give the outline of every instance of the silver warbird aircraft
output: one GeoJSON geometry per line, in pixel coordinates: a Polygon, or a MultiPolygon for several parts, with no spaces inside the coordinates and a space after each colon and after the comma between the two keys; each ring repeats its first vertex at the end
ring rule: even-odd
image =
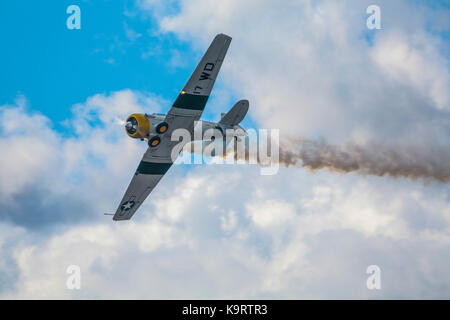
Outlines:
{"type": "MultiPolygon", "coordinates": [[[[172,132],[177,129],[183,128],[189,131],[193,140],[194,125],[200,118],[208,99],[232,38],[224,34],[219,34],[214,39],[198,65],[167,114],[132,114],[127,118],[125,128],[128,135],[133,138],[148,141],[148,147],[114,215],[113,220],[129,220],[168,170],[176,159],[172,159],[172,149],[177,144],[179,148],[180,141],[171,141],[172,132]]],[[[231,129],[247,134],[239,125],[248,111],[249,104],[247,100],[241,100],[226,114],[222,116],[221,120],[217,123],[202,121],[202,137],[205,130],[212,129],[220,131],[223,137],[227,129],[231,129]]]]}

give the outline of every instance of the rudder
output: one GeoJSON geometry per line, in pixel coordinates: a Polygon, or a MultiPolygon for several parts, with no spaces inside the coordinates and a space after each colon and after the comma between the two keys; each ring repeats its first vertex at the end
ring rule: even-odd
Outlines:
{"type": "Polygon", "coordinates": [[[221,124],[229,126],[233,126],[237,125],[243,120],[247,113],[249,108],[249,101],[247,100],[240,100],[232,107],[229,112],[225,114],[219,122],[219,124],[221,124]]]}

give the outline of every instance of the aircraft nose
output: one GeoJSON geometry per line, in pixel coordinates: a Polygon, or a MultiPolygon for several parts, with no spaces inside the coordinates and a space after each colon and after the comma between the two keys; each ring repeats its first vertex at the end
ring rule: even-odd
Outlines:
{"type": "Polygon", "coordinates": [[[128,122],[126,122],[125,127],[126,129],[130,129],[134,126],[133,125],[129,120],[128,122]]]}

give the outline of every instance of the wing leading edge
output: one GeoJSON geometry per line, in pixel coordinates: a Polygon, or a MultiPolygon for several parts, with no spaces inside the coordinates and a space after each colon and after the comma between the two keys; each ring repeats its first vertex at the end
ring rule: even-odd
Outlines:
{"type": "Polygon", "coordinates": [[[180,143],[177,141],[171,141],[170,137],[173,131],[179,128],[183,128],[192,132],[195,121],[199,120],[210,94],[228,49],[231,42],[231,37],[223,34],[218,34],[214,39],[176,100],[167,115],[165,121],[169,124],[169,129],[162,135],[160,144],[154,148],[148,148],[143,157],[114,215],[113,220],[129,220],[134,214],[172,165],[171,153],[173,147],[180,143]]]}

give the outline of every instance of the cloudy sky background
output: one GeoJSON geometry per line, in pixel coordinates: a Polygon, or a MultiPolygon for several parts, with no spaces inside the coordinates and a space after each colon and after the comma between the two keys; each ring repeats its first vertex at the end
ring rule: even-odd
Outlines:
{"type": "Polygon", "coordinates": [[[102,213],[114,211],[147,145],[128,138],[119,122],[134,112],[166,112],[215,34],[223,32],[234,37],[203,119],[216,120],[241,97],[250,100],[250,111],[243,127],[279,128],[281,136],[322,139],[335,143],[378,141],[390,146],[425,145],[446,150],[450,147],[450,6],[447,1],[201,1],[59,1],[54,4],[0,3],[0,37],[10,45],[1,51],[0,138],[0,285],[0,298],[161,298],[285,298],[290,299],[317,298],[450,298],[450,189],[447,184],[322,171],[312,172],[297,168],[281,168],[275,176],[261,176],[257,165],[234,165],[174,166],[130,222],[114,223],[102,213]],[[82,29],[69,31],[65,28],[66,9],[71,3],[81,6],[82,29]],[[366,267],[375,264],[381,268],[382,290],[371,291],[366,288],[366,267]],[[366,9],[371,3],[381,6],[382,30],[368,30],[366,9]],[[82,290],[66,289],[67,266],[80,265],[82,274],[82,290]]]}

